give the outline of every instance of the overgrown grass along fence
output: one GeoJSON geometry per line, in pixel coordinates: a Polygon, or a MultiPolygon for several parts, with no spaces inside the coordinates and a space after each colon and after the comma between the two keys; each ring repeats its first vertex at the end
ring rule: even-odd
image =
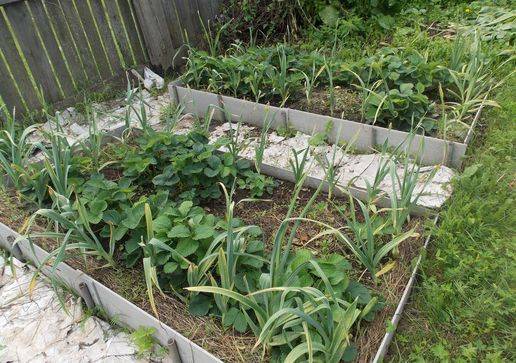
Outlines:
{"type": "Polygon", "coordinates": [[[17,114],[26,114],[43,108],[56,102],[71,99],[81,90],[122,75],[127,68],[142,64],[151,64],[166,69],[171,66],[175,53],[187,39],[196,43],[202,33],[201,18],[204,23],[216,15],[219,0],[4,0],[0,0],[0,107],[0,112],[11,112],[14,108],[17,114]]]}

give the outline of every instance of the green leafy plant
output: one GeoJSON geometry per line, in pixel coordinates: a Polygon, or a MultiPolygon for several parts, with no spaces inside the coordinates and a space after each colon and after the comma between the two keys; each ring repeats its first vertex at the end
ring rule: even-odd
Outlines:
{"type": "Polygon", "coordinates": [[[311,239],[319,238],[326,235],[333,235],[351,251],[357,259],[370,273],[373,280],[377,282],[378,272],[378,267],[382,259],[404,241],[410,238],[416,237],[419,235],[412,230],[390,237],[387,243],[380,243],[380,236],[387,234],[384,230],[388,226],[387,222],[383,222],[377,223],[382,219],[375,218],[371,218],[368,208],[361,201],[350,196],[350,217],[346,217],[348,221],[346,229],[349,229],[353,235],[353,240],[336,228],[322,222],[315,221],[313,222],[324,227],[323,231],[311,239]],[[355,210],[355,202],[357,202],[364,217],[364,222],[359,222],[355,210]]]}
{"type": "Polygon", "coordinates": [[[151,327],[140,327],[134,331],[130,335],[131,339],[138,349],[139,356],[142,356],[152,351],[154,344],[154,340],[153,336],[156,332],[156,329],[151,327]]]}
{"type": "Polygon", "coordinates": [[[451,111],[447,124],[449,128],[458,127],[464,129],[468,129],[471,115],[478,111],[480,107],[487,106],[498,107],[497,103],[488,99],[490,93],[503,84],[504,80],[496,81],[494,75],[495,71],[501,66],[495,66],[491,58],[486,58],[482,50],[482,44],[481,39],[478,33],[474,33],[471,37],[466,39],[459,36],[455,42],[455,47],[454,58],[452,58],[452,68],[448,69],[451,80],[448,92],[455,99],[449,103],[451,111]]]}
{"type": "Polygon", "coordinates": [[[251,198],[257,197],[261,197],[266,193],[271,195],[276,184],[274,181],[274,179],[268,176],[257,173],[251,170],[248,170],[243,173],[242,177],[238,179],[238,186],[242,189],[249,189],[251,198]]]}
{"type": "Polygon", "coordinates": [[[160,115],[160,120],[165,124],[164,131],[167,132],[171,132],[174,128],[178,121],[179,121],[184,110],[184,105],[180,104],[169,103],[161,110],[160,115]]]}
{"type": "Polygon", "coordinates": [[[22,130],[17,129],[14,112],[6,118],[5,127],[0,132],[0,170],[8,177],[10,181],[17,190],[23,189],[27,181],[25,171],[29,164],[29,159],[32,155],[35,149],[35,145],[29,141],[29,136],[35,131],[36,126],[30,126],[22,130]]]}
{"type": "Polygon", "coordinates": [[[79,199],[73,201],[63,195],[61,195],[50,189],[50,195],[53,201],[53,209],[39,209],[28,219],[25,235],[30,241],[34,238],[45,238],[54,239],[59,242],[59,247],[50,253],[46,260],[41,263],[43,267],[48,261],[52,261],[54,268],[60,263],[70,256],[70,251],[80,251],[82,256],[92,256],[104,260],[107,266],[115,266],[116,264],[113,256],[115,249],[115,240],[110,236],[106,247],[93,230],[86,211],[85,207],[79,199]],[[39,216],[53,223],[56,230],[50,231],[35,232],[31,230],[39,216]]]}
{"type": "MultiPolygon", "coordinates": [[[[291,218],[297,202],[297,198],[306,177],[305,168],[307,155],[306,151],[301,161],[295,153],[293,164],[298,179],[286,218],[276,232],[267,273],[260,278],[258,291],[249,290],[245,295],[234,290],[231,281],[231,273],[221,280],[221,288],[212,278],[212,286],[189,287],[188,291],[195,292],[212,293],[221,304],[232,300],[240,304],[242,313],[258,340],[255,347],[263,345],[263,354],[273,347],[288,348],[289,353],[288,358],[295,360],[305,355],[323,357],[330,361],[340,361],[349,346],[349,330],[361,313],[356,307],[357,302],[349,303],[337,296],[346,291],[348,285],[343,285],[338,295],[333,288],[332,283],[319,263],[310,257],[292,260],[291,255],[292,242],[300,222],[315,200],[321,189],[317,190],[304,207],[300,218],[291,218]],[[306,278],[306,270],[309,266],[318,280],[322,282],[321,290],[313,287],[298,287],[306,278]],[[292,221],[293,225],[287,238],[287,227],[292,221]],[[318,342],[315,349],[312,348],[314,342],[318,342]],[[334,319],[332,313],[337,314],[338,318],[334,319]],[[304,275],[304,280],[299,280],[304,275]]],[[[229,244],[227,259],[219,257],[219,269],[234,270],[227,266],[234,266],[236,256],[231,257],[229,244]]],[[[342,274],[330,272],[338,265],[333,260],[327,266],[336,286],[347,281],[342,274]]],[[[374,301],[363,310],[364,316],[375,305],[374,301]]],[[[228,208],[228,218],[231,218],[232,208],[228,208]]]]}
{"type": "Polygon", "coordinates": [[[73,166],[72,158],[73,150],[66,137],[63,133],[58,119],[59,115],[56,115],[55,122],[57,130],[49,134],[50,144],[50,149],[46,147],[41,143],[37,143],[37,147],[42,151],[44,158],[43,163],[45,170],[57,193],[69,199],[72,193],[72,186],[68,179],[73,166]]]}
{"type": "Polygon", "coordinates": [[[281,104],[284,105],[287,101],[290,96],[291,90],[291,86],[288,80],[288,62],[285,47],[279,45],[277,48],[277,55],[279,59],[279,69],[277,73],[273,75],[272,83],[276,92],[280,95],[281,99],[281,104]]]}
{"type": "Polygon", "coordinates": [[[415,129],[421,124],[426,131],[432,130],[436,125],[435,121],[425,116],[433,110],[434,105],[430,101],[427,96],[421,93],[421,89],[414,88],[414,85],[410,83],[401,84],[399,89],[392,89],[388,91],[379,91],[377,92],[371,91],[364,102],[364,110],[366,119],[373,123],[380,122],[384,124],[393,124],[396,129],[415,129]],[[415,124],[414,120],[420,120],[423,119],[423,123],[415,124]]]}
{"type": "Polygon", "coordinates": [[[304,86],[307,103],[310,107],[312,100],[312,96],[314,88],[316,88],[318,84],[317,81],[318,79],[327,67],[324,65],[317,69],[316,60],[316,56],[315,54],[312,60],[312,65],[310,70],[309,75],[300,69],[300,71],[304,77],[304,86]]]}

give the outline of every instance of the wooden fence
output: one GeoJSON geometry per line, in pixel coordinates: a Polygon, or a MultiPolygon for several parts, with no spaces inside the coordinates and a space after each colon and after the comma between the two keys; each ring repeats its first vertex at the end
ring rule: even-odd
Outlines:
{"type": "Polygon", "coordinates": [[[73,100],[78,91],[123,74],[125,69],[135,65],[150,64],[165,70],[174,65],[172,61],[176,52],[187,39],[196,45],[203,33],[201,21],[206,24],[217,12],[219,0],[0,0],[0,105],[5,104],[4,112],[16,109],[17,114],[26,113],[63,100],[73,100]]]}
{"type": "Polygon", "coordinates": [[[0,101],[6,104],[9,111],[15,106],[18,114],[40,109],[45,105],[66,99],[84,88],[123,73],[124,69],[132,65],[146,63],[147,57],[144,42],[139,29],[138,21],[130,0],[0,0],[0,101]]]}
{"type": "Polygon", "coordinates": [[[209,21],[214,19],[218,12],[219,5],[221,0],[132,0],[138,16],[148,52],[151,64],[155,66],[159,66],[164,70],[176,65],[180,60],[180,56],[176,56],[177,52],[183,44],[187,41],[194,45],[198,45],[204,34],[203,25],[207,27],[209,21]]]}

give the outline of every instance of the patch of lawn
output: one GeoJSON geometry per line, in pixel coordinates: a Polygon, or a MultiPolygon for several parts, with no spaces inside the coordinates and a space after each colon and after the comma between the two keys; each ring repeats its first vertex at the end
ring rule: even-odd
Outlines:
{"type": "Polygon", "coordinates": [[[420,280],[412,294],[413,299],[407,307],[395,340],[390,348],[389,361],[512,361],[516,360],[514,319],[515,313],[515,287],[516,215],[514,211],[514,188],[516,181],[516,123],[515,77],[512,77],[498,95],[497,99],[501,107],[486,113],[483,119],[485,125],[484,136],[469,148],[469,155],[463,175],[455,181],[453,197],[441,214],[441,219],[422,269],[420,280]]]}

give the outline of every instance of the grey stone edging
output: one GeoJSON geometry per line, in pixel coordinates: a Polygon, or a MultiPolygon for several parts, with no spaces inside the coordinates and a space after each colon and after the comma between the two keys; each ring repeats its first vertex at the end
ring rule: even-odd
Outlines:
{"type": "MultiPolygon", "coordinates": [[[[179,82],[170,82],[169,91],[173,100],[182,104],[185,108],[184,112],[203,117],[209,112],[213,112],[213,119],[220,121],[241,121],[257,126],[262,127],[267,112],[272,119],[271,128],[276,130],[280,127],[284,127],[288,124],[295,129],[304,133],[310,134],[323,131],[328,121],[333,122],[333,129],[329,136],[332,143],[338,140],[348,142],[356,138],[355,145],[356,149],[363,152],[371,151],[376,145],[382,145],[386,140],[389,146],[395,147],[407,140],[409,133],[402,131],[311,113],[288,108],[280,108],[263,104],[185,87],[181,86],[179,82]],[[227,120],[221,109],[223,105],[231,115],[232,120],[227,120]]],[[[443,164],[450,167],[459,168],[472,135],[472,131],[480,115],[482,108],[480,108],[477,113],[464,141],[460,142],[444,140],[429,136],[415,135],[414,139],[408,147],[410,152],[416,153],[422,148],[419,158],[423,165],[430,165],[443,164]]]]}
{"type": "MultiPolygon", "coordinates": [[[[90,296],[85,296],[84,283],[95,305],[101,308],[109,317],[114,318],[121,324],[135,330],[141,327],[152,327],[156,329],[154,336],[162,346],[176,346],[180,357],[180,362],[173,358],[175,354],[170,354],[173,363],[222,363],[219,359],[153,316],[149,314],[80,270],[75,269],[64,263],[60,263],[54,270],[50,267],[42,267],[42,273],[50,277],[59,279],[72,290],[87,301],[90,296]]],[[[50,254],[38,246],[21,237],[18,233],[0,222],[0,248],[12,252],[18,248],[23,260],[32,262],[35,266],[39,266],[50,254]]]]}

